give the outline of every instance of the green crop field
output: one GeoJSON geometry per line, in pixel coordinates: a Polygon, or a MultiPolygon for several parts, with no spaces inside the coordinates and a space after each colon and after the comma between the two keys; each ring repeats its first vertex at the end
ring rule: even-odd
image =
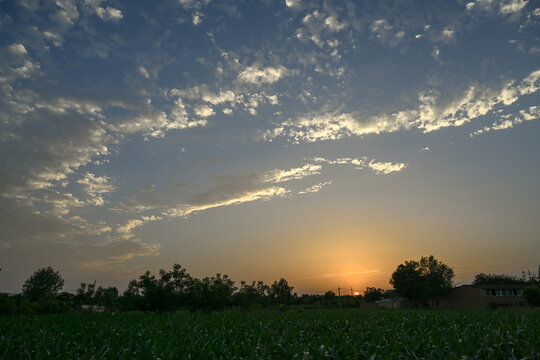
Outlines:
{"type": "Polygon", "coordinates": [[[51,359],[133,359],[137,358],[184,359],[317,359],[321,358],[352,359],[540,359],[540,311],[397,311],[346,309],[342,310],[292,310],[288,311],[262,310],[243,312],[233,310],[208,314],[183,312],[158,314],[150,313],[88,314],[79,313],[71,314],[0,317],[0,359],[46,358],[51,359]]]}

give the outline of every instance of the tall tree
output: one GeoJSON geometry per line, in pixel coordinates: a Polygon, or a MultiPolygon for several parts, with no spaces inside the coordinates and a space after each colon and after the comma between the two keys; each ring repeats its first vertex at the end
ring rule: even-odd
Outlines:
{"type": "Polygon", "coordinates": [[[23,295],[33,302],[49,295],[55,295],[62,289],[64,282],[58,271],[54,271],[54,269],[50,266],[46,268],[40,268],[33,273],[25,282],[23,285],[22,290],[23,295]]]}
{"type": "Polygon", "coordinates": [[[271,286],[270,290],[271,296],[275,298],[279,304],[283,304],[288,305],[292,303],[293,297],[292,293],[293,287],[289,285],[286,279],[283,278],[278,281],[274,281],[274,282],[271,286]]]}
{"type": "Polygon", "coordinates": [[[454,272],[452,268],[436,259],[432,255],[428,257],[423,257],[418,261],[415,260],[405,261],[405,264],[400,264],[392,275],[390,283],[395,289],[397,294],[405,298],[414,304],[419,305],[423,305],[430,301],[433,308],[436,307],[439,299],[451,290],[453,286],[454,272]]]}

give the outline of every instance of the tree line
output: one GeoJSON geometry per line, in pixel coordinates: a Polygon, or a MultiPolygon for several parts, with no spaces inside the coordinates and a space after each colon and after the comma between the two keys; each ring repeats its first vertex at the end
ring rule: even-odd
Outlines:
{"type": "MultiPolygon", "coordinates": [[[[431,256],[415,260],[411,260],[399,265],[393,273],[389,282],[395,289],[387,290],[368,286],[363,294],[355,296],[347,295],[339,296],[330,290],[323,295],[296,294],[286,279],[282,278],[269,285],[262,281],[242,282],[238,285],[226,275],[218,274],[200,279],[192,276],[179,264],[174,264],[171,270],[160,270],[156,276],[148,271],[131,281],[121,295],[117,288],[97,286],[96,282],[90,283],[81,283],[75,294],[61,291],[65,283],[60,274],[51,267],[41,268],[28,278],[23,285],[21,294],[14,295],[0,294],[0,314],[54,313],[86,310],[91,311],[149,311],[164,312],[186,309],[193,311],[212,311],[235,307],[245,309],[265,307],[285,308],[295,305],[310,307],[360,307],[367,303],[373,303],[384,298],[405,298],[411,307],[424,308],[437,308],[439,300],[454,288],[454,272],[452,268],[431,256]]],[[[524,272],[521,277],[493,274],[477,274],[473,284],[540,284],[540,267],[538,276],[524,272]]],[[[524,293],[529,303],[535,306],[540,306],[540,289],[533,287],[524,293]]]]}
{"type": "Polygon", "coordinates": [[[130,281],[125,291],[121,294],[116,287],[102,287],[94,283],[81,283],[74,294],[62,291],[64,281],[59,272],[50,267],[40,268],[24,282],[21,293],[16,295],[0,294],[0,314],[41,314],[80,311],[146,311],[165,312],[183,309],[194,311],[212,311],[230,308],[252,309],[265,307],[282,308],[298,305],[309,307],[360,307],[366,303],[372,303],[386,296],[390,296],[388,291],[379,288],[367,287],[363,294],[355,296],[345,295],[340,297],[330,290],[323,295],[298,294],[293,292],[293,287],[283,278],[267,285],[262,281],[242,282],[238,285],[226,275],[218,274],[200,279],[192,276],[179,264],[174,264],[171,270],[160,270],[158,274],[154,275],[147,271],[136,279],[130,281]]]}

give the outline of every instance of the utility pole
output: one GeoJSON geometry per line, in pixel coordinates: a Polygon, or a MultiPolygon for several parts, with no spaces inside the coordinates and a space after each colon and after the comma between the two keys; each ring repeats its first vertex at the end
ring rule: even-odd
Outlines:
{"type": "Polygon", "coordinates": [[[338,300],[339,306],[341,309],[342,304],[341,306],[341,300],[340,287],[338,287],[338,300]]]}
{"type": "Polygon", "coordinates": [[[351,292],[351,296],[353,296],[353,288],[352,287],[350,288],[351,292]]]}

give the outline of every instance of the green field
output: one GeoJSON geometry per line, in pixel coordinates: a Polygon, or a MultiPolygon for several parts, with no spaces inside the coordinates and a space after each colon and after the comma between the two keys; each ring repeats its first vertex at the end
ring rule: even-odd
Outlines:
{"type": "Polygon", "coordinates": [[[323,358],[346,359],[366,358],[381,359],[533,359],[540,358],[540,311],[460,311],[364,310],[356,309],[334,310],[295,310],[287,311],[265,310],[242,312],[233,310],[208,314],[183,312],[158,314],[150,313],[86,314],[81,313],[69,314],[0,317],[0,359],[44,358],[78,359],[128,359],[141,358],[180,359],[217,359],[221,358],[254,359],[316,359],[323,358]]]}

